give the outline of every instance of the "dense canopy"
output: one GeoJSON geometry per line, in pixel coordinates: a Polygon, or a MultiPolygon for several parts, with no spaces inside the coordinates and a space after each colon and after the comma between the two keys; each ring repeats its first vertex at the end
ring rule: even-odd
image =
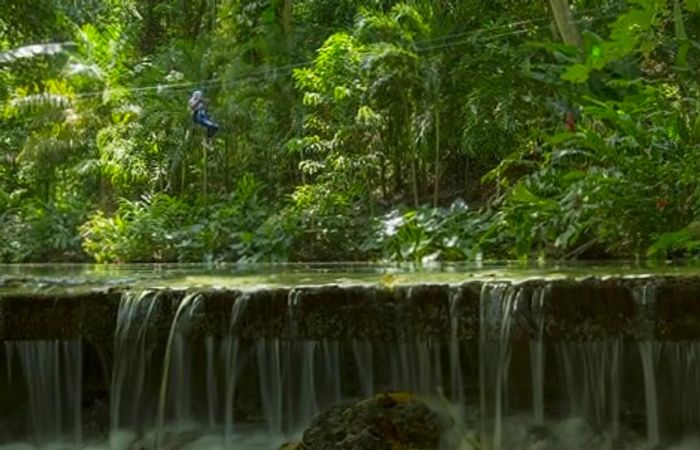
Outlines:
{"type": "Polygon", "coordinates": [[[698,68],[700,63],[700,0],[186,0],[38,0],[0,2],[0,260],[7,262],[50,261],[216,261],[459,260],[479,258],[611,258],[695,256],[700,248],[700,117],[698,68]],[[193,123],[187,102],[193,90],[202,90],[210,113],[222,127],[209,146],[203,129],[193,123]]]}

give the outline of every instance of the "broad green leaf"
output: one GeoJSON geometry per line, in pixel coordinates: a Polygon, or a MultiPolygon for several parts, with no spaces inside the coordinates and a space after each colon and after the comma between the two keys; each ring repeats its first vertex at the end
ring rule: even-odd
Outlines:
{"type": "Polygon", "coordinates": [[[663,256],[666,252],[677,249],[688,243],[691,239],[690,233],[685,229],[680,231],[664,233],[647,249],[647,256],[652,257],[663,256]]]}
{"type": "Polygon", "coordinates": [[[529,204],[539,204],[543,206],[552,206],[552,201],[547,199],[543,199],[535,195],[531,190],[526,187],[524,183],[518,183],[511,192],[511,196],[512,200],[517,202],[529,204]]]}
{"type": "Polygon", "coordinates": [[[590,74],[590,70],[589,66],[582,64],[575,64],[567,68],[567,69],[562,76],[563,80],[578,84],[583,83],[587,81],[590,74]]]}
{"type": "Polygon", "coordinates": [[[688,68],[688,63],[687,57],[689,50],[689,44],[687,41],[688,37],[685,28],[683,16],[683,12],[681,8],[679,0],[674,0],[673,15],[674,13],[674,22],[676,38],[679,42],[679,48],[676,57],[676,64],[681,68],[688,68]]]}
{"type": "Polygon", "coordinates": [[[343,86],[336,86],[334,90],[334,97],[336,101],[341,101],[346,98],[350,95],[350,91],[347,87],[343,86]]]}

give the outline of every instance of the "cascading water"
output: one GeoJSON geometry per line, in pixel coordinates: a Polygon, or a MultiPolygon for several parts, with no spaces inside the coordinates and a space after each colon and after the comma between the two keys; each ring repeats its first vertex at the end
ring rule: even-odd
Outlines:
{"type": "Polygon", "coordinates": [[[599,341],[579,343],[568,342],[560,344],[559,350],[564,368],[564,376],[570,408],[570,413],[575,417],[583,418],[597,430],[604,430],[614,437],[619,435],[620,429],[620,406],[623,346],[622,340],[617,339],[606,341],[599,341]]]}
{"type": "Polygon", "coordinates": [[[175,314],[166,345],[162,371],[162,376],[159,391],[158,410],[155,434],[154,448],[158,449],[162,447],[164,437],[166,420],[166,408],[169,402],[172,406],[172,421],[177,425],[181,426],[187,423],[191,416],[191,395],[194,385],[190,378],[190,370],[192,363],[190,349],[184,341],[188,334],[192,321],[192,316],[199,303],[201,296],[196,293],[187,295],[180,303],[175,314]]]}
{"type": "Polygon", "coordinates": [[[156,348],[156,341],[150,338],[148,333],[154,324],[154,312],[157,305],[155,298],[158,294],[152,290],[137,293],[127,292],[122,297],[119,304],[114,343],[113,362],[110,391],[110,438],[112,447],[124,447],[137,437],[133,431],[140,432],[146,427],[152,426],[156,411],[152,407],[152,398],[149,398],[157,371],[153,361],[156,348]]]}
{"type": "Polygon", "coordinates": [[[659,419],[659,410],[657,397],[656,378],[656,369],[659,361],[660,351],[659,345],[654,342],[646,341],[639,343],[639,350],[641,358],[644,381],[644,386],[646,413],[647,439],[650,445],[658,445],[660,442],[659,419]]]}
{"type": "MultiPolygon", "coordinates": [[[[461,358],[461,347],[459,337],[459,301],[462,297],[463,293],[462,288],[458,286],[450,292],[449,301],[450,334],[449,347],[450,377],[451,382],[450,393],[452,402],[462,409],[465,404],[461,358]]],[[[465,411],[460,411],[463,415],[465,411]]]]}
{"type": "Polygon", "coordinates": [[[352,344],[352,349],[360,385],[360,391],[363,396],[367,397],[373,394],[375,390],[374,377],[374,363],[373,358],[374,354],[371,342],[364,340],[353,339],[352,344]]]}
{"type": "MultiPolygon", "coordinates": [[[[657,386],[656,373],[661,350],[659,343],[651,340],[645,340],[638,343],[644,380],[644,385],[647,437],[648,443],[652,446],[658,445],[660,442],[659,408],[657,394],[657,386]]],[[[655,290],[653,285],[643,285],[641,288],[635,291],[635,300],[644,308],[651,306],[655,300],[655,290]]]]}
{"type": "Polygon", "coordinates": [[[11,389],[20,389],[26,393],[27,399],[25,414],[28,416],[26,434],[32,436],[34,444],[41,446],[50,445],[66,449],[78,447],[82,441],[82,341],[16,341],[6,343],[7,381],[11,389]]]}
{"type": "Polygon", "coordinates": [[[507,412],[508,404],[508,380],[511,358],[511,332],[514,316],[524,299],[524,292],[513,286],[505,284],[485,284],[482,290],[480,306],[480,321],[481,325],[479,346],[480,356],[480,396],[481,430],[482,438],[489,442],[490,448],[497,450],[504,448],[503,437],[504,417],[507,412]]]}
{"type": "MultiPolygon", "coordinates": [[[[244,294],[235,301],[231,309],[231,316],[228,331],[228,335],[224,337],[221,347],[221,353],[224,364],[224,381],[223,392],[225,392],[224,413],[224,446],[228,446],[232,441],[234,422],[234,397],[237,379],[240,374],[240,341],[236,334],[237,328],[239,325],[241,317],[247,305],[250,300],[250,296],[244,294]]],[[[213,378],[214,374],[209,374],[208,379],[213,378]]],[[[212,400],[210,395],[210,402],[216,403],[216,399],[212,400]]],[[[211,386],[208,386],[209,391],[215,389],[211,386]]]]}
{"type": "Polygon", "coordinates": [[[530,356],[533,403],[533,420],[535,425],[540,426],[544,425],[544,397],[545,375],[545,343],[544,338],[545,316],[545,303],[546,288],[538,288],[533,295],[531,308],[532,307],[535,324],[536,338],[530,341],[530,356]]]}
{"type": "MultiPolygon", "coordinates": [[[[531,286],[500,282],[484,282],[478,300],[478,340],[463,334],[469,323],[469,290],[460,285],[451,286],[444,299],[445,337],[423,336],[413,324],[400,321],[386,325],[396,329],[396,339],[310,337],[305,334],[305,290],[291,289],[282,308],[271,319],[282,321],[283,334],[247,336],[249,315],[260,314],[251,292],[239,293],[224,312],[228,322],[215,330],[203,330],[197,324],[207,313],[207,293],[152,290],[124,293],[118,305],[107,384],[109,393],[108,436],[83,431],[90,419],[81,406],[86,403],[84,375],[93,343],[83,340],[49,341],[6,341],[0,348],[0,409],[0,449],[83,448],[110,450],[153,449],[275,449],[284,441],[291,440],[319,413],[344,400],[363,398],[386,390],[405,390],[451,402],[465,426],[478,428],[479,446],[472,448],[473,440],[461,442],[461,450],[551,449],[574,450],[595,446],[605,450],[638,450],[673,444],[700,449],[694,442],[681,442],[700,430],[700,343],[693,341],[634,340],[613,335],[588,339],[551,339],[550,330],[552,293],[547,283],[531,286]],[[25,441],[25,446],[3,447],[11,441],[25,441]],[[467,414],[476,413],[476,427],[467,414]]],[[[657,300],[653,285],[635,286],[634,296],[640,308],[652,308],[657,300]]],[[[408,289],[404,295],[419,306],[421,291],[408,289]]]]}
{"type": "MultiPolygon", "coordinates": [[[[672,343],[664,343],[662,354],[666,357],[662,359],[670,368],[670,374],[667,378],[666,386],[672,386],[667,396],[672,400],[670,404],[682,432],[698,434],[700,429],[700,342],[674,342],[672,343]]],[[[657,385],[657,389],[661,386],[657,385]]]]}

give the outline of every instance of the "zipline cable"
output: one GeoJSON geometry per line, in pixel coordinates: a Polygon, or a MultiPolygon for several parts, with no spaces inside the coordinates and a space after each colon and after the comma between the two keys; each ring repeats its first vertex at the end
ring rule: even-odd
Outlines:
{"type": "MultiPolygon", "coordinates": [[[[159,93],[164,91],[177,92],[190,89],[196,86],[213,86],[225,83],[232,84],[243,81],[260,80],[267,78],[276,78],[292,69],[311,66],[315,61],[308,60],[275,67],[268,67],[263,70],[256,71],[237,77],[219,77],[199,82],[187,82],[165,83],[136,87],[126,87],[79,93],[75,94],[71,99],[79,99],[103,96],[113,92],[124,92],[134,93],[155,91],[159,93]]],[[[484,35],[476,39],[455,39],[462,37],[475,35],[482,32],[488,33],[494,30],[519,26],[550,20],[550,16],[543,17],[495,26],[487,29],[483,27],[478,29],[414,42],[413,44],[417,52],[421,52],[447,49],[468,43],[488,43],[506,37],[534,32],[544,27],[544,25],[539,25],[529,29],[523,29],[491,35],[484,35]]],[[[615,16],[611,15],[597,16],[592,19],[603,19],[615,16]]],[[[596,11],[595,8],[578,12],[583,14],[596,11]]],[[[574,21],[578,23],[589,19],[581,18],[574,21]]]]}

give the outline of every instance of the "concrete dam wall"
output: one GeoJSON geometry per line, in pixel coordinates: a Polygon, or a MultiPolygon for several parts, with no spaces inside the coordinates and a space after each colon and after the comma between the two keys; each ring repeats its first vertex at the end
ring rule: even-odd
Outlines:
{"type": "Polygon", "coordinates": [[[455,417],[484,449],[526,448],[574,448],[595,443],[603,448],[649,448],[654,445],[688,446],[700,428],[700,277],[688,276],[602,277],[456,280],[448,283],[372,284],[357,283],[258,287],[214,286],[28,286],[20,280],[6,280],[0,294],[0,443],[21,442],[40,448],[49,443],[70,448],[276,448],[308,425],[319,413],[339,403],[388,391],[408,391],[452,405],[455,417]]]}

